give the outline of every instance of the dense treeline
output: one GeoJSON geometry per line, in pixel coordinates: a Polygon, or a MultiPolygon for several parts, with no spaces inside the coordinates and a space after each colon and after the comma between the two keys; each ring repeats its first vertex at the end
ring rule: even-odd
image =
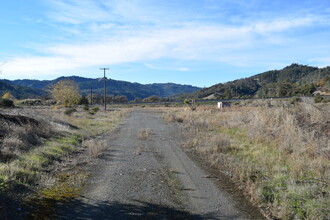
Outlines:
{"type": "Polygon", "coordinates": [[[1,80],[0,81],[0,97],[4,95],[7,91],[8,92],[18,99],[30,98],[34,98],[44,96],[47,94],[45,91],[38,89],[31,88],[17,85],[11,85],[1,80]]]}

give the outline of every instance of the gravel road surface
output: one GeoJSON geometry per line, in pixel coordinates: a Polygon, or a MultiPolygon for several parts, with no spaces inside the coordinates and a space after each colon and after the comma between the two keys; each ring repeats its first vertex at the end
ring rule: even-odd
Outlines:
{"type": "Polygon", "coordinates": [[[252,219],[251,215],[240,210],[240,205],[226,192],[218,187],[217,178],[208,178],[212,176],[198,166],[181,148],[183,141],[180,129],[173,124],[163,121],[161,112],[134,110],[123,122],[116,131],[107,137],[108,148],[100,158],[95,159],[89,169],[92,175],[83,193],[73,202],[62,207],[58,217],[62,219],[252,219]]]}

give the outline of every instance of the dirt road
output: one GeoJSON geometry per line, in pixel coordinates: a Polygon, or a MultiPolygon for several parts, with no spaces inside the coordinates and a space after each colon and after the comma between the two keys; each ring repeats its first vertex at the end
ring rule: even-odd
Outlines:
{"type": "Polygon", "coordinates": [[[214,178],[206,178],[211,175],[203,170],[183,152],[180,145],[184,142],[180,134],[180,130],[173,124],[166,123],[162,118],[162,114],[158,112],[144,111],[133,111],[114,133],[107,138],[108,148],[101,157],[95,160],[90,168],[92,176],[85,191],[73,202],[62,207],[58,217],[62,219],[249,219],[256,218],[247,213],[240,211],[239,206],[229,194],[219,188],[214,178]]]}

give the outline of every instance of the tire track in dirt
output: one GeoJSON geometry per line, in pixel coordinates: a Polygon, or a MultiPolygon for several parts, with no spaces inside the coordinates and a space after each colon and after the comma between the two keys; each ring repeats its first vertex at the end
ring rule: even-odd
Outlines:
{"type": "Polygon", "coordinates": [[[141,111],[135,110],[129,115],[114,133],[107,137],[108,148],[101,157],[92,162],[88,168],[92,175],[84,192],[76,199],[70,203],[59,207],[58,218],[63,219],[251,219],[248,214],[241,211],[234,205],[235,203],[228,193],[219,189],[213,178],[204,178],[210,175],[201,168],[183,152],[180,146],[183,142],[179,129],[172,124],[166,123],[159,112],[141,111]],[[141,131],[149,131],[142,137],[141,131]]]}

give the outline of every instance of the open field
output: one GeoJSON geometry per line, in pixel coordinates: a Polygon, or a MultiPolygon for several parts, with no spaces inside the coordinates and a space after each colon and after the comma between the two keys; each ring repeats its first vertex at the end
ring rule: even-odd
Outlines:
{"type": "Polygon", "coordinates": [[[184,147],[200,156],[206,162],[232,178],[246,193],[249,198],[263,210],[266,215],[286,219],[330,219],[330,119],[330,106],[325,104],[315,105],[308,99],[304,98],[302,102],[292,103],[280,100],[273,101],[269,100],[265,102],[259,101],[246,103],[242,102],[229,108],[218,110],[213,107],[201,106],[195,111],[179,108],[167,108],[164,117],[167,121],[180,123],[188,138],[184,147]]]}
{"type": "MultiPolygon", "coordinates": [[[[233,102],[231,107],[219,110],[211,103],[197,106],[197,110],[192,111],[187,107],[178,107],[158,104],[142,106],[118,106],[109,111],[94,109],[86,110],[79,108],[75,111],[64,114],[67,109],[56,109],[48,107],[25,107],[1,110],[0,115],[1,128],[0,175],[0,216],[10,216],[11,207],[22,207],[14,202],[18,198],[25,198],[22,206],[30,208],[24,216],[35,218],[43,218],[49,216],[101,216],[119,214],[128,218],[137,215],[155,215],[197,217],[202,218],[206,216],[216,219],[227,211],[218,208],[229,201],[232,210],[241,210],[246,202],[238,202],[241,192],[268,217],[287,219],[329,219],[330,195],[330,105],[325,103],[314,104],[309,98],[300,100],[249,100],[233,102]],[[229,187],[232,182],[236,185],[238,196],[228,194],[221,189],[221,181],[234,192],[235,187],[229,187]],[[180,146],[193,158],[199,161],[206,171],[200,170],[197,165],[180,150],[180,146]],[[66,201],[69,208],[54,209],[57,203],[66,201]],[[219,198],[214,196],[214,183],[220,187],[219,198]],[[117,126],[128,113],[132,112],[122,125],[117,126]],[[82,210],[80,206],[90,206],[94,211],[82,210]],[[202,196],[207,187],[211,187],[208,196],[202,196]],[[208,166],[217,172],[209,173],[208,166]],[[116,133],[109,134],[117,127],[116,133]],[[88,201],[83,196],[87,196],[92,200],[88,201]],[[205,208],[199,204],[208,204],[205,208]],[[159,207],[161,214],[154,207],[159,207]],[[187,167],[194,167],[190,171],[187,167]]],[[[251,205],[243,211],[237,211],[237,216],[261,216],[251,205]]]]}
{"type": "Polygon", "coordinates": [[[98,137],[107,132],[113,131],[120,121],[125,115],[126,110],[116,110],[106,111],[94,109],[88,111],[78,108],[77,111],[70,115],[64,114],[65,109],[55,109],[51,107],[23,107],[11,109],[1,109],[0,116],[0,187],[0,213],[10,213],[14,202],[24,197],[29,204],[29,196],[46,197],[68,197],[76,195],[89,174],[77,169],[70,170],[71,168],[88,162],[92,160],[100,154],[104,147],[103,141],[98,137]]]}

